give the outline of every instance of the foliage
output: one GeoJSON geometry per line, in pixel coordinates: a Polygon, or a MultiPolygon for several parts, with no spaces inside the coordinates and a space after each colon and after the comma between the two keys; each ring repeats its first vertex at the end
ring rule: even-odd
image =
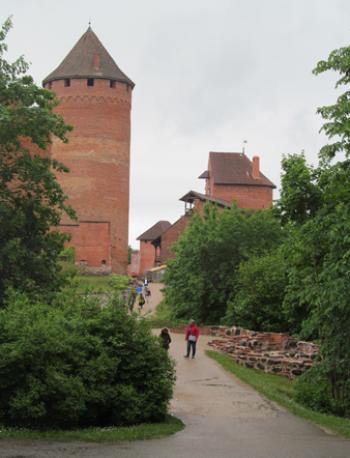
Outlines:
{"type": "Polygon", "coordinates": [[[11,26],[11,21],[7,20],[0,31],[0,237],[1,241],[0,254],[0,307],[3,303],[6,289],[10,287],[33,294],[48,294],[60,286],[58,257],[63,248],[64,235],[49,229],[59,224],[62,212],[66,212],[71,217],[75,217],[72,209],[65,204],[66,198],[54,175],[68,170],[61,164],[50,158],[46,151],[54,135],[66,143],[66,134],[71,128],[65,124],[62,118],[52,111],[58,103],[53,93],[35,85],[32,78],[24,73],[29,68],[22,56],[11,64],[3,58],[7,47],[4,41],[11,26]]]}
{"type": "Polygon", "coordinates": [[[219,212],[213,205],[205,205],[203,216],[197,214],[193,215],[188,226],[174,248],[177,257],[169,263],[165,276],[166,290],[166,301],[173,308],[175,318],[188,318],[192,317],[201,322],[214,323],[221,319],[225,314],[228,300],[235,293],[237,272],[240,263],[253,255],[261,255],[267,252],[278,244],[282,236],[281,230],[278,222],[269,211],[250,212],[239,209],[235,206],[219,212]]]}
{"type": "Polygon", "coordinates": [[[276,250],[260,257],[253,256],[240,264],[237,277],[237,293],[228,305],[228,309],[226,317],[226,321],[230,324],[234,323],[245,328],[260,331],[288,331],[288,324],[283,311],[282,307],[287,281],[287,266],[281,250],[276,250]]]}
{"type": "Polygon", "coordinates": [[[113,289],[117,291],[121,291],[125,290],[128,286],[129,282],[129,280],[128,276],[124,275],[118,275],[114,274],[109,277],[109,284],[113,289]]]}
{"type": "MultiPolygon", "coordinates": [[[[350,416],[350,296],[348,287],[350,275],[349,263],[350,249],[350,212],[349,208],[350,194],[349,180],[350,176],[350,120],[350,93],[347,91],[339,97],[334,105],[319,108],[318,111],[326,121],[322,128],[332,143],[325,145],[320,152],[321,163],[317,171],[316,184],[320,196],[318,208],[313,212],[309,212],[299,226],[294,225],[294,232],[286,251],[290,264],[288,285],[284,305],[286,312],[292,319],[292,327],[299,326],[303,335],[317,337],[321,344],[319,361],[310,374],[300,381],[298,399],[316,408],[350,416]],[[346,157],[344,161],[332,162],[340,152],[346,157]],[[311,388],[310,380],[317,380],[317,387],[311,388]]],[[[341,75],[336,87],[350,83],[350,47],[333,51],[327,61],[320,61],[313,72],[317,75],[327,70],[335,70],[341,75]]]]}
{"type": "Polygon", "coordinates": [[[160,346],[157,338],[152,336],[147,325],[126,312],[126,308],[110,304],[102,308],[89,296],[78,295],[69,289],[57,295],[51,306],[39,300],[34,303],[17,294],[11,296],[6,307],[0,311],[0,387],[2,395],[0,401],[0,423],[10,426],[14,425],[33,428],[68,428],[86,426],[126,425],[164,420],[174,381],[174,368],[166,353],[160,346]]]}
{"type": "Polygon", "coordinates": [[[293,222],[297,224],[301,224],[314,215],[319,208],[321,203],[321,191],[317,183],[317,170],[307,164],[304,153],[288,155],[282,159],[282,167],[281,186],[282,184],[281,195],[277,207],[282,224],[293,222]]]}

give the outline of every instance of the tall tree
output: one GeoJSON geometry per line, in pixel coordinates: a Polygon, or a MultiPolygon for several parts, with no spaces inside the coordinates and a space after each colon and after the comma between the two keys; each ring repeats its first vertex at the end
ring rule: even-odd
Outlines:
{"type": "Polygon", "coordinates": [[[68,171],[63,165],[52,159],[45,151],[51,142],[52,136],[56,136],[64,142],[68,141],[65,134],[72,128],[65,124],[62,117],[52,112],[57,103],[54,93],[35,85],[31,76],[27,76],[28,65],[22,56],[10,64],[3,55],[7,50],[5,38],[12,25],[9,18],[3,25],[0,31],[0,241],[0,306],[4,301],[5,290],[10,287],[30,293],[46,292],[56,289],[59,285],[59,268],[57,262],[57,257],[63,247],[64,235],[50,229],[58,225],[63,211],[73,217],[75,212],[65,203],[66,197],[56,179],[55,174],[68,171]]]}

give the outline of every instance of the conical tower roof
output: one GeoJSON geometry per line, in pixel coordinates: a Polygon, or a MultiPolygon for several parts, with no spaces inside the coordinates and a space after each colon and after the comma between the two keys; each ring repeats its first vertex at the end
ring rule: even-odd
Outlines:
{"type": "Polygon", "coordinates": [[[115,80],[129,85],[134,88],[134,83],[122,72],[96,35],[89,26],[87,30],[57,68],[44,79],[43,84],[56,80],[69,78],[74,79],[81,79],[90,78],[115,80]]]}

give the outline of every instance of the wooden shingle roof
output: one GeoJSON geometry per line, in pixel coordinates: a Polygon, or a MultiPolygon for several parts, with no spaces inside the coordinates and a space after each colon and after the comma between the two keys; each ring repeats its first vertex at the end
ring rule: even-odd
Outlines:
{"type": "Polygon", "coordinates": [[[127,84],[134,88],[134,83],[122,72],[96,35],[90,26],[57,68],[44,79],[43,84],[51,81],[63,79],[80,79],[89,78],[113,80],[127,84]]]}

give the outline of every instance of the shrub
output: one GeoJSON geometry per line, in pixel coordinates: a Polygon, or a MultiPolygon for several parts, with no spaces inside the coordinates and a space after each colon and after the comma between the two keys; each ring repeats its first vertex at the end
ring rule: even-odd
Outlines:
{"type": "Polygon", "coordinates": [[[146,324],[127,314],[125,308],[111,304],[102,309],[90,298],[62,293],[51,306],[41,302],[32,303],[23,296],[12,295],[6,308],[0,311],[0,424],[30,427],[67,428],[95,425],[127,425],[162,420],[166,415],[174,381],[174,368],[166,353],[161,347],[157,338],[152,336],[146,324]]]}
{"type": "Polygon", "coordinates": [[[336,396],[333,391],[334,389],[328,374],[322,362],[318,362],[305,373],[296,380],[295,384],[294,397],[296,401],[314,410],[321,412],[328,413],[340,416],[349,416],[350,410],[350,380],[346,381],[347,385],[344,391],[348,394],[341,398],[336,396]]]}

